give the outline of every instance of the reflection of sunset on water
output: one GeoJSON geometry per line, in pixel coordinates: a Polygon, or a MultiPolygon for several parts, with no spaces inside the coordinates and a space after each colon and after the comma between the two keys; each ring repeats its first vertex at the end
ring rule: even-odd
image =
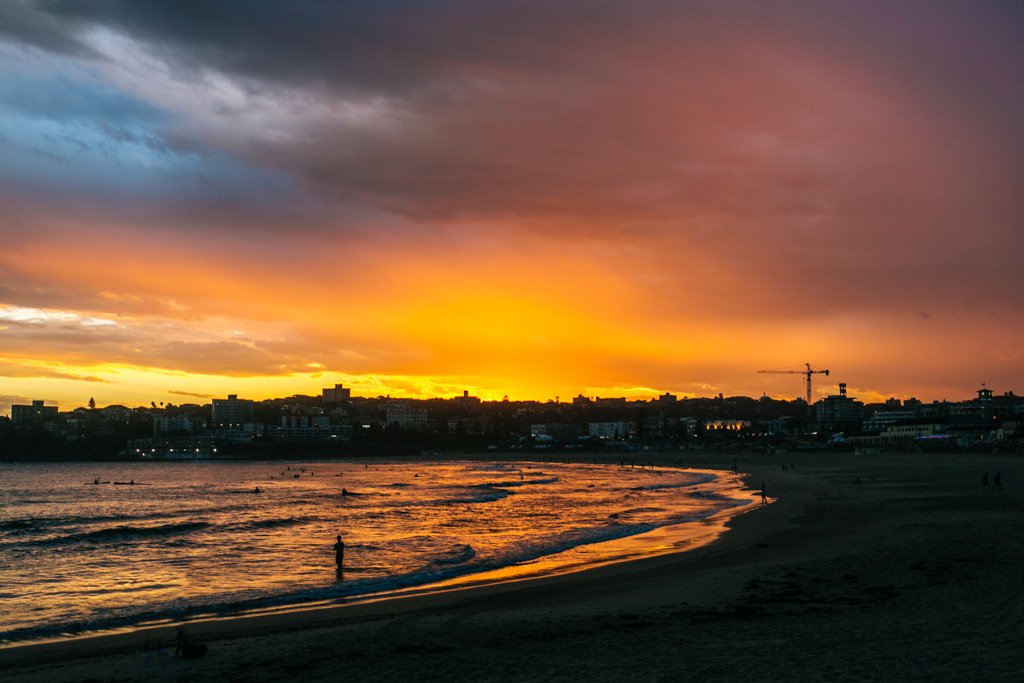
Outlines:
{"type": "Polygon", "coordinates": [[[8,517],[0,523],[0,548],[12,560],[5,570],[5,626],[0,639],[21,640],[210,614],[291,607],[398,592],[421,591],[440,581],[449,586],[558,573],[705,544],[722,533],[724,518],[747,508],[751,499],[732,475],[695,470],[649,469],[611,465],[457,462],[376,462],[257,463],[197,462],[15,464],[0,473],[0,500],[8,517]],[[345,539],[345,555],[339,584],[332,545],[338,533],[345,539]],[[53,576],[53,559],[60,555],[60,582],[40,582],[40,577],[53,576]],[[110,479],[93,476],[98,471],[113,472],[110,479]]]}

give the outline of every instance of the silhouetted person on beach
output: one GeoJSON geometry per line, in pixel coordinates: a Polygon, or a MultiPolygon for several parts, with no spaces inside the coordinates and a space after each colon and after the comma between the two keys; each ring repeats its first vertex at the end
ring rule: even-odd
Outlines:
{"type": "Polygon", "coordinates": [[[344,547],[344,543],[342,540],[340,535],[338,535],[336,544],[334,544],[334,548],[336,557],[336,565],[339,571],[341,570],[343,565],[344,547]]]}
{"type": "Polygon", "coordinates": [[[983,490],[989,490],[990,486],[989,481],[989,473],[986,471],[983,476],[982,480],[982,484],[983,490]]]}
{"type": "Polygon", "coordinates": [[[761,499],[761,504],[766,507],[767,504],[766,487],[765,483],[762,483],[761,492],[760,491],[761,499]]]}
{"type": "Polygon", "coordinates": [[[995,474],[994,479],[994,483],[993,490],[1001,490],[1001,471],[995,474]]]}
{"type": "Polygon", "coordinates": [[[191,659],[200,657],[206,654],[208,647],[204,644],[198,644],[193,642],[186,634],[183,627],[178,627],[176,637],[176,646],[175,655],[185,659],[191,659]]]}

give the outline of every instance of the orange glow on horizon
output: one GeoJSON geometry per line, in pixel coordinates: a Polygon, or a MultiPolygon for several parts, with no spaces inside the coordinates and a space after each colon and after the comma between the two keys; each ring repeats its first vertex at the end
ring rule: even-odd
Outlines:
{"type": "Polygon", "coordinates": [[[894,10],[883,4],[826,3],[816,12],[753,3],[742,11],[712,3],[613,3],[592,12],[562,2],[540,14],[509,3],[483,3],[475,12],[445,6],[426,13],[412,6],[352,9],[344,3],[322,13],[254,9],[244,18],[268,36],[287,26],[295,50],[275,50],[280,41],[241,41],[231,17],[194,27],[189,17],[112,16],[104,4],[71,15],[41,3],[19,3],[19,21],[0,36],[3,157],[0,186],[0,409],[37,398],[67,406],[201,400],[232,393],[255,399],[311,393],[341,381],[362,396],[446,397],[468,390],[484,399],[565,400],[578,394],[650,398],[666,391],[681,396],[803,397],[800,376],[757,375],[759,369],[830,367],[830,378],[814,378],[814,397],[828,396],[843,381],[862,399],[962,400],[984,381],[996,391],[1024,391],[1019,144],[1024,105],[1014,69],[1024,51],[1012,10],[962,3],[931,13],[894,10]],[[302,35],[365,30],[368,40],[304,41],[302,35]]]}

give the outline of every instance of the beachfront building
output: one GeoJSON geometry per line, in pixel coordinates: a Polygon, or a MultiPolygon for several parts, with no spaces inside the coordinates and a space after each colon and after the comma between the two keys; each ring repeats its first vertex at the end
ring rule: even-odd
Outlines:
{"type": "Polygon", "coordinates": [[[887,425],[876,435],[869,435],[854,437],[849,442],[859,446],[891,446],[911,444],[925,440],[934,440],[943,435],[946,430],[946,425],[941,421],[928,418],[915,418],[887,425]]]}
{"type": "Polygon", "coordinates": [[[142,460],[185,460],[208,459],[218,457],[215,438],[210,434],[191,434],[182,436],[156,436],[149,438],[129,440],[127,444],[127,453],[130,458],[142,460]]]}
{"type": "Polygon", "coordinates": [[[277,442],[312,441],[327,441],[350,440],[353,432],[351,425],[332,425],[329,416],[316,416],[295,415],[291,416],[282,416],[280,426],[268,428],[268,436],[277,442]]]}
{"type": "Polygon", "coordinates": [[[888,410],[876,412],[868,419],[863,422],[863,431],[870,433],[879,433],[890,425],[905,421],[914,419],[918,416],[918,412],[914,410],[888,410]]]}
{"type": "Polygon", "coordinates": [[[542,437],[540,440],[547,440],[563,442],[576,442],[582,434],[582,429],[581,425],[572,423],[537,423],[529,425],[530,436],[535,439],[542,437]]]}
{"type": "Polygon", "coordinates": [[[635,426],[634,422],[618,421],[610,422],[592,422],[588,424],[588,435],[600,439],[625,439],[630,437],[635,431],[635,426]]]}
{"type": "Polygon", "coordinates": [[[709,432],[737,432],[743,430],[749,430],[751,426],[750,420],[732,419],[713,419],[703,421],[703,429],[709,432]]]}
{"type": "Polygon", "coordinates": [[[253,422],[254,408],[254,402],[250,400],[238,399],[236,395],[230,395],[225,399],[212,399],[212,425],[217,428],[230,427],[238,427],[244,424],[253,422]]]}
{"type": "Polygon", "coordinates": [[[264,435],[265,429],[265,425],[261,423],[247,422],[216,429],[213,433],[215,440],[219,442],[227,442],[239,444],[251,443],[259,439],[264,435]]]}
{"type": "Polygon", "coordinates": [[[45,406],[43,400],[33,400],[31,405],[11,405],[11,421],[15,424],[24,424],[49,421],[57,418],[59,409],[55,406],[45,406]]]}
{"type": "Polygon", "coordinates": [[[198,419],[191,415],[158,415],[153,417],[153,435],[158,436],[174,434],[188,434],[205,430],[206,426],[205,420],[198,419]]]}
{"type": "Polygon", "coordinates": [[[839,395],[831,395],[819,401],[815,405],[817,420],[822,426],[833,429],[840,428],[859,430],[862,424],[864,407],[863,403],[846,395],[846,383],[839,383],[839,395]]]}
{"type": "Polygon", "coordinates": [[[404,402],[395,402],[385,406],[385,427],[396,427],[408,429],[422,429],[426,427],[428,423],[428,411],[424,408],[418,408],[404,402]]]}

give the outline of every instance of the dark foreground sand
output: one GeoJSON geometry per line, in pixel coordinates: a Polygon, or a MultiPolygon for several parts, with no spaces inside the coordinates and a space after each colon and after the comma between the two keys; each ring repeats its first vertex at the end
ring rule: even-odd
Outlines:
{"type": "MultiPolygon", "coordinates": [[[[195,661],[141,652],[146,639],[170,637],[167,629],[41,646],[0,649],[0,679],[23,681],[254,681],[301,680],[411,681],[946,680],[1021,680],[1024,676],[1024,458],[1004,455],[784,455],[740,457],[740,466],[757,488],[763,480],[777,502],[732,520],[732,529],[714,544],[701,550],[548,579],[289,615],[191,625],[189,631],[209,643],[209,655],[195,661]],[[981,491],[981,475],[1002,470],[1003,491],[981,491]],[[797,466],[783,473],[782,463],[797,466]]],[[[733,456],[677,456],[656,456],[657,463],[727,468],[733,456]]]]}

